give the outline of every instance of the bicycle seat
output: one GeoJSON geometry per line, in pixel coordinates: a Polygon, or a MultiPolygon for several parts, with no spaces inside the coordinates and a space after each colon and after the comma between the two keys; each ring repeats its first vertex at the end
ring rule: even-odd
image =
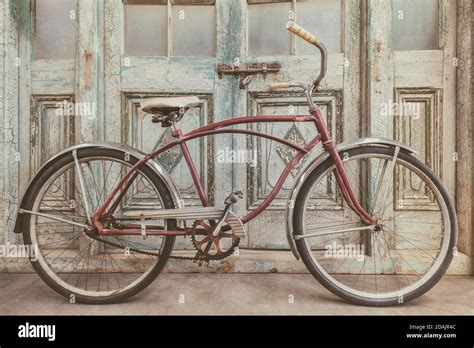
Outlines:
{"type": "Polygon", "coordinates": [[[148,98],[141,100],[140,105],[141,109],[145,112],[151,114],[161,114],[165,115],[182,110],[185,112],[190,108],[199,104],[200,102],[197,96],[191,96],[189,97],[160,97],[148,98]]]}

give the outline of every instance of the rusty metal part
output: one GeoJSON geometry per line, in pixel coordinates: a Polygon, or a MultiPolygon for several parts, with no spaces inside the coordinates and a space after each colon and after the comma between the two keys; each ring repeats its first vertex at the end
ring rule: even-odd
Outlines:
{"type": "Polygon", "coordinates": [[[253,75],[246,75],[246,76],[241,78],[239,85],[240,89],[245,89],[251,82],[253,78],[253,75]]]}
{"type": "Polygon", "coordinates": [[[238,75],[247,75],[261,73],[265,74],[270,73],[279,72],[281,68],[281,64],[277,62],[270,63],[256,63],[250,64],[232,65],[218,64],[217,69],[218,77],[222,78],[223,74],[238,75]]]}
{"type": "Polygon", "coordinates": [[[240,238],[235,235],[233,231],[228,232],[222,231],[215,238],[212,233],[213,228],[202,220],[196,220],[193,225],[193,230],[191,237],[192,242],[197,251],[197,259],[209,261],[212,260],[222,260],[232,255],[239,244],[240,238]],[[228,238],[232,240],[231,246],[225,251],[223,247],[220,240],[228,238]],[[199,230],[207,232],[203,235],[202,233],[197,233],[199,230]]]}

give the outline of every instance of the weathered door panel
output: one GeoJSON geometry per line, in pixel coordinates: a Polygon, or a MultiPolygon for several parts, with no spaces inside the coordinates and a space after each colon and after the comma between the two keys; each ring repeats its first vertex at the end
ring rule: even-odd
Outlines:
{"type": "MultiPolygon", "coordinates": [[[[151,124],[151,116],[145,114],[140,110],[139,103],[142,98],[157,96],[178,95],[199,95],[203,104],[193,113],[188,113],[180,124],[186,131],[213,121],[214,84],[216,57],[183,57],[171,56],[171,44],[166,44],[176,33],[167,22],[168,11],[176,11],[171,4],[164,5],[159,2],[155,5],[143,5],[130,2],[126,4],[121,1],[106,1],[105,22],[107,36],[105,56],[109,63],[106,67],[106,80],[113,82],[106,87],[107,112],[113,132],[107,132],[106,138],[125,142],[144,151],[149,152],[158,146],[171,139],[170,129],[161,128],[159,124],[151,124]],[[140,33],[140,22],[154,19],[163,29],[153,34],[145,26],[140,33]],[[163,52],[159,42],[165,40],[163,52]],[[144,37],[134,37],[141,33],[144,37]],[[155,35],[146,40],[147,35],[155,35]],[[149,16],[146,12],[150,12],[154,17],[149,16]],[[129,42],[133,39],[140,42],[129,42]],[[164,24],[160,19],[165,19],[164,24]]],[[[159,159],[170,172],[186,198],[190,198],[187,204],[198,204],[196,192],[191,187],[190,177],[185,170],[185,163],[177,148],[166,153],[159,159]]],[[[211,150],[212,141],[199,140],[190,143],[190,149],[207,192],[212,194],[211,180],[212,176],[212,157],[208,158],[208,154],[211,150]]],[[[183,15],[191,17],[191,13],[186,9],[183,15]]]]}
{"type": "MultiPolygon", "coordinates": [[[[240,45],[233,41],[230,25],[239,14],[234,11],[237,1],[205,1],[199,6],[182,6],[178,2],[158,1],[153,5],[142,5],[135,1],[105,0],[105,45],[106,105],[107,129],[105,135],[108,140],[122,141],[147,152],[171,140],[170,128],[163,128],[158,124],[151,123],[151,116],[143,113],[139,106],[140,99],[155,96],[173,96],[194,95],[200,97],[201,103],[193,112],[188,112],[178,125],[186,132],[212,122],[230,118],[235,113],[233,87],[239,82],[230,76],[217,77],[216,67],[218,63],[232,64],[235,50],[240,50],[240,45]],[[150,26],[139,26],[149,20],[158,21],[162,18],[169,19],[164,23],[160,22],[154,32],[149,31],[150,26]],[[202,37],[212,38],[212,43],[202,37]],[[131,42],[135,36],[137,42],[131,42]]],[[[217,149],[232,148],[231,136],[218,136],[194,140],[188,143],[192,157],[211,204],[222,205],[225,198],[232,189],[231,171],[232,167],[215,161],[217,149]]],[[[195,189],[180,149],[176,147],[159,156],[158,160],[169,172],[180,190],[186,205],[202,205],[195,189]]],[[[190,247],[187,242],[179,246],[190,247]]]]}
{"type": "MultiPolygon", "coordinates": [[[[371,118],[372,134],[392,137],[415,148],[420,153],[416,156],[431,168],[441,179],[452,195],[455,191],[455,76],[457,61],[455,56],[456,28],[456,1],[414,1],[398,0],[391,2],[370,1],[370,10],[371,18],[369,30],[369,54],[371,58],[370,73],[371,118]]],[[[407,171],[395,172],[396,184],[395,189],[391,196],[393,203],[390,207],[391,213],[395,218],[394,227],[397,233],[415,233],[425,246],[430,240],[422,236],[435,235],[439,225],[435,221],[440,218],[432,198],[427,192],[426,188],[418,183],[407,171]],[[418,231],[413,230],[412,221],[427,221],[418,231]]],[[[393,247],[400,250],[413,250],[418,246],[407,240],[398,239],[393,247]]]]}
{"type": "MultiPolygon", "coordinates": [[[[96,102],[86,98],[85,89],[92,89],[88,82],[94,78],[91,74],[85,78],[77,72],[84,66],[85,56],[81,49],[92,52],[90,46],[83,44],[94,29],[90,24],[91,14],[95,14],[95,8],[90,1],[80,1],[73,0],[55,1],[18,1],[19,19],[19,56],[16,60],[19,74],[20,152],[19,164],[22,175],[19,175],[20,192],[24,192],[26,186],[44,162],[65,148],[83,140],[92,138],[90,130],[96,128],[91,126],[97,115],[96,102]],[[88,130],[84,137],[83,128],[88,130]]],[[[76,198],[77,183],[73,175],[69,175],[53,183],[42,204],[42,211],[55,210],[69,211],[76,198]]],[[[38,227],[49,231],[51,240],[59,238],[51,231],[65,229],[60,224],[53,226],[45,219],[38,227]]]]}
{"type": "MultiPolygon", "coordinates": [[[[270,22],[273,39],[288,40],[275,54],[271,55],[252,46],[252,41],[260,38],[250,30],[259,30],[258,26],[251,24],[254,19],[248,18],[249,26],[242,25],[243,37],[249,38],[241,52],[241,61],[252,63],[278,61],[282,67],[278,74],[255,75],[247,90],[237,90],[240,96],[239,111],[249,116],[268,114],[308,114],[308,107],[305,99],[301,93],[296,91],[284,92],[268,92],[268,86],[274,82],[301,82],[308,83],[319,74],[320,59],[318,50],[286,32],[284,24],[289,20],[294,20],[304,26],[327,44],[329,49],[328,72],[315,98],[322,111],[332,135],[336,142],[359,137],[360,107],[360,3],[356,1],[297,1],[278,5],[286,8],[275,15],[281,16],[270,22]],[[321,17],[326,17],[326,22],[320,23],[321,17]]],[[[243,189],[246,194],[246,201],[239,205],[239,214],[244,214],[256,208],[270,192],[284,167],[293,154],[291,149],[270,141],[249,137],[249,139],[235,139],[233,149],[248,149],[257,153],[257,166],[234,164],[234,185],[236,189],[243,189]]],[[[247,241],[249,248],[288,248],[285,235],[286,203],[289,192],[298,170],[322,151],[319,145],[312,155],[305,157],[301,164],[291,173],[279,195],[267,210],[248,224],[249,237],[247,241]]],[[[314,127],[307,124],[270,123],[266,124],[249,126],[287,139],[301,145],[306,144],[316,133],[314,127]]],[[[246,10],[244,14],[253,17],[266,14],[268,4],[260,5],[250,1],[242,3],[246,10]]],[[[325,202],[317,202],[330,209],[337,209],[331,198],[325,202]]]]}
{"type": "MultiPolygon", "coordinates": [[[[19,109],[21,117],[21,141],[20,148],[29,150],[22,152],[19,162],[21,172],[28,175],[19,175],[21,191],[25,188],[29,181],[45,161],[63,149],[74,144],[78,119],[75,110],[75,95],[76,45],[78,41],[77,20],[77,0],[68,0],[59,3],[52,1],[19,1],[19,29],[20,37],[19,41],[20,53],[16,63],[19,69],[20,82],[19,95],[19,109]],[[57,26],[63,26],[63,31],[58,33],[57,26]]],[[[48,205],[52,207],[65,206],[73,198],[72,177],[69,182],[61,182],[56,195],[49,197],[48,205]]]]}

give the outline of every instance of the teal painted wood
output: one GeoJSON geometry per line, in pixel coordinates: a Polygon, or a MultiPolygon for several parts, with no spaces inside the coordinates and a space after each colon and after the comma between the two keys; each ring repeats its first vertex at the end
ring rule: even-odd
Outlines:
{"type": "Polygon", "coordinates": [[[78,27],[78,45],[76,53],[75,97],[76,103],[81,103],[92,106],[95,111],[93,117],[78,117],[78,126],[80,130],[77,134],[77,143],[104,139],[103,131],[104,117],[104,100],[103,61],[102,57],[103,47],[103,14],[104,0],[84,0],[77,3],[78,27]]]}
{"type": "MultiPolygon", "coordinates": [[[[180,125],[186,129],[202,125],[215,120],[214,115],[223,115],[230,118],[232,105],[228,100],[230,94],[227,86],[228,82],[235,83],[229,76],[218,81],[216,71],[216,63],[223,59],[224,55],[232,53],[227,36],[219,31],[228,29],[227,22],[229,9],[236,1],[220,1],[216,3],[216,19],[217,23],[216,44],[216,57],[135,57],[125,55],[123,49],[124,7],[122,1],[108,0],[105,3],[105,27],[106,37],[104,45],[105,51],[104,57],[106,82],[105,86],[106,134],[107,139],[121,140],[147,151],[169,138],[168,130],[151,123],[149,116],[143,114],[138,107],[140,98],[161,95],[199,95],[203,103],[201,109],[196,113],[187,115],[180,125]]],[[[224,170],[214,168],[214,147],[226,147],[218,138],[189,143],[191,150],[209,195],[213,201],[223,201],[225,196],[232,188],[230,185],[223,193],[215,187],[230,181],[224,170]],[[220,198],[213,198],[215,192],[219,192],[220,198]]],[[[189,204],[197,204],[196,193],[190,190],[189,174],[181,164],[170,168],[172,175],[189,204]]],[[[175,153],[170,151],[162,160],[166,163],[176,162],[175,153]]],[[[178,247],[190,247],[189,243],[178,244],[178,247]]]]}
{"type": "MultiPolygon", "coordinates": [[[[5,99],[4,101],[5,93],[5,34],[6,25],[5,21],[6,17],[6,5],[5,1],[0,1],[0,121],[0,151],[2,154],[6,150],[5,135],[5,99]]],[[[5,176],[6,170],[5,161],[1,161],[0,166],[0,197],[4,198],[5,188],[5,176]]],[[[0,243],[4,244],[5,232],[5,227],[3,223],[0,229],[0,243]]],[[[5,205],[5,199],[0,199],[0,211],[2,215],[4,219],[5,205]]]]}
{"type": "Polygon", "coordinates": [[[391,138],[393,133],[393,124],[392,120],[386,117],[380,117],[382,106],[393,98],[394,66],[392,44],[392,6],[390,1],[385,1],[369,0],[368,55],[368,72],[370,100],[371,128],[372,135],[379,135],[385,137],[391,138]]]}
{"type": "Polygon", "coordinates": [[[5,38],[4,71],[5,83],[4,104],[4,148],[5,168],[3,180],[4,180],[4,190],[3,195],[5,202],[5,210],[3,211],[4,223],[4,242],[9,242],[13,243],[18,240],[18,236],[12,233],[15,212],[19,197],[19,161],[15,161],[20,153],[19,145],[18,92],[18,58],[18,43],[17,39],[18,31],[18,4],[16,1],[4,0],[4,8],[3,17],[5,21],[5,30],[3,34],[5,38]]]}
{"type": "Polygon", "coordinates": [[[104,92],[104,115],[105,119],[104,126],[105,139],[109,141],[120,142],[122,139],[121,129],[122,111],[122,87],[121,83],[122,79],[121,73],[122,37],[122,26],[123,8],[121,0],[105,0],[104,19],[104,64],[105,81],[104,92]]]}
{"type": "Polygon", "coordinates": [[[459,234],[459,249],[472,257],[474,249],[474,241],[472,227],[474,208],[474,202],[471,200],[474,195],[473,182],[474,184],[473,150],[473,131],[474,127],[473,108],[474,83],[473,82],[473,59],[474,57],[472,49],[474,41],[474,17],[473,13],[474,7],[473,2],[468,0],[458,1],[457,55],[460,63],[457,72],[457,122],[456,126],[457,138],[457,144],[456,151],[461,154],[460,159],[457,164],[456,182],[456,195],[458,216],[459,234]]]}
{"type": "MultiPolygon", "coordinates": [[[[369,15],[370,21],[368,30],[369,79],[370,106],[372,135],[394,138],[417,149],[420,153],[417,157],[428,165],[442,180],[451,193],[455,193],[455,162],[451,159],[455,149],[456,110],[455,105],[455,78],[456,68],[453,63],[456,53],[456,2],[439,0],[439,49],[395,51],[392,45],[392,20],[396,20],[398,13],[393,13],[392,2],[369,1],[369,15]],[[393,102],[399,107],[427,102],[416,118],[384,112],[393,102]]],[[[413,207],[403,214],[410,221],[429,213],[420,212],[428,204],[421,194],[405,180],[399,177],[397,188],[393,198],[397,209],[408,205],[413,207]]],[[[437,6],[436,2],[432,2],[431,6],[437,6]]]]}
{"type": "MultiPolygon", "coordinates": [[[[361,44],[360,37],[361,27],[360,16],[361,8],[360,1],[343,1],[341,30],[343,37],[343,53],[331,53],[328,58],[328,72],[320,87],[321,92],[316,98],[323,110],[336,141],[358,137],[360,126],[360,60],[361,44]]],[[[249,56],[245,39],[241,50],[242,62],[269,62],[278,61],[283,66],[279,74],[256,75],[246,90],[239,90],[238,114],[249,115],[261,114],[265,112],[280,114],[307,113],[308,107],[301,93],[293,91],[289,93],[268,93],[268,86],[274,82],[301,82],[308,83],[317,76],[320,59],[317,49],[310,55],[249,56]]],[[[235,187],[245,191],[246,201],[239,204],[238,214],[242,214],[256,207],[270,191],[285,164],[282,157],[284,150],[272,142],[252,140],[235,136],[234,149],[248,149],[255,150],[260,159],[256,169],[240,164],[234,165],[235,187]]],[[[249,247],[269,249],[288,249],[285,233],[285,213],[288,191],[295,177],[290,175],[278,197],[265,212],[248,224],[249,237],[247,242],[249,247]]],[[[312,128],[302,124],[275,124],[265,130],[276,135],[289,137],[303,144],[309,140],[314,133],[312,128]]],[[[244,0],[241,11],[244,18],[242,22],[246,24],[247,4],[244,0]]],[[[246,25],[243,25],[241,35],[244,39],[248,36],[246,25]]],[[[285,28],[281,27],[282,38],[286,33],[285,28]]],[[[319,146],[313,156],[322,149],[319,146]]],[[[298,22],[298,11],[296,15],[298,22]]]]}
{"type": "MultiPolygon", "coordinates": [[[[245,11],[246,1],[240,0],[236,1],[230,0],[220,1],[216,3],[217,25],[217,62],[224,64],[245,63],[246,32],[245,30],[246,24],[246,20],[245,11]]],[[[215,107],[216,121],[220,121],[234,117],[244,116],[247,114],[241,110],[239,104],[241,93],[239,86],[239,78],[229,75],[223,75],[222,79],[215,78],[216,80],[214,93],[216,102],[215,107]]],[[[245,189],[239,185],[239,180],[238,176],[243,174],[237,171],[233,163],[217,163],[215,174],[216,179],[215,186],[216,205],[223,205],[226,196],[231,192],[237,190],[245,189]]],[[[238,141],[245,137],[231,134],[233,135],[215,136],[215,150],[213,156],[217,156],[218,152],[238,148],[238,141]]],[[[240,206],[244,200],[242,200],[239,205],[234,205],[231,209],[240,214],[240,206]]],[[[248,246],[248,239],[241,240],[241,246],[248,246]]]]}
{"type": "Polygon", "coordinates": [[[21,64],[19,70],[19,120],[24,127],[20,127],[20,150],[21,156],[20,169],[23,174],[19,176],[20,193],[25,190],[30,180],[42,164],[60,150],[72,145],[75,141],[75,122],[79,119],[74,116],[58,116],[58,105],[71,105],[74,109],[75,75],[75,59],[52,59],[36,60],[34,52],[35,42],[35,33],[32,27],[35,20],[41,20],[32,17],[31,2],[23,0],[20,15],[19,48],[21,64]]]}

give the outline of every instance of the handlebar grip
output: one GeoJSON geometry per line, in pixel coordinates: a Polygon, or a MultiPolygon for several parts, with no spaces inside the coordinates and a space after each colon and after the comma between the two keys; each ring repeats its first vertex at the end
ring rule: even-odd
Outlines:
{"type": "Polygon", "coordinates": [[[272,89],[281,89],[290,88],[290,83],[288,82],[283,82],[281,83],[274,83],[270,84],[269,88],[272,89]]]}
{"type": "Polygon", "coordinates": [[[298,36],[304,40],[314,45],[317,41],[316,37],[312,34],[297,24],[292,21],[288,21],[286,25],[286,29],[292,33],[298,36]]]}

